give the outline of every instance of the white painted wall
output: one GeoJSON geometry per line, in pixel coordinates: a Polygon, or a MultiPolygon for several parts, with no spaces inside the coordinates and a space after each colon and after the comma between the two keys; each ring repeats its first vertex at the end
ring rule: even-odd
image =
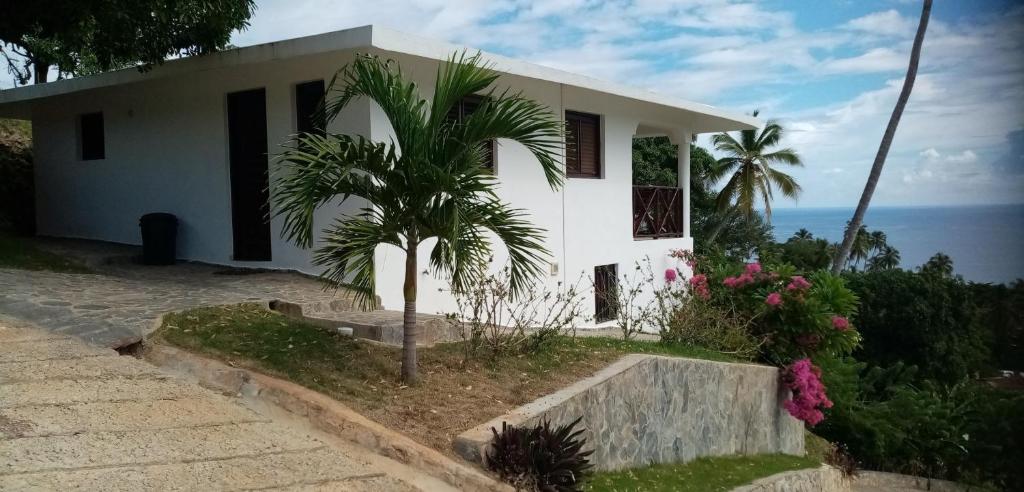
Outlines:
{"type": "MultiPolygon", "coordinates": [[[[272,262],[236,262],[231,259],[232,246],[225,96],[228,92],[266,87],[270,153],[294,131],[293,84],[321,78],[329,81],[334,72],[351,58],[351,52],[336,52],[232,67],[54,97],[33,103],[32,111],[37,169],[38,226],[40,234],[140,244],[138,217],[152,211],[170,212],[180,217],[179,254],[181,258],[219,264],[293,269],[318,274],[311,262],[311,252],[293,246],[279,237],[280,220],[272,222],[272,262]],[[79,114],[96,111],[104,112],[106,159],[95,161],[77,160],[76,120],[79,114]]],[[[694,124],[683,111],[547,81],[506,74],[498,85],[514,87],[561,115],[567,109],[603,115],[603,178],[595,179],[568,178],[565,187],[556,193],[547,186],[538,163],[521,145],[499,141],[495,169],[501,181],[499,195],[514,206],[526,209],[535,224],[548,231],[546,244],[559,273],[543,278],[544,287],[552,289],[581,280],[588,287],[585,307],[592,314],[594,301],[588,285],[596,265],[618,263],[620,274],[630,271],[635,263],[649,256],[656,274],[673,265],[666,255],[673,248],[692,249],[692,238],[635,241],[632,236],[631,140],[639,128],[683,132],[694,124]]],[[[386,309],[401,309],[404,272],[404,252],[384,245],[377,250],[377,289],[386,309]]],[[[377,140],[387,140],[393,130],[379,108],[364,101],[357,103],[333,123],[332,131],[361,134],[377,140]]],[[[454,304],[444,280],[425,273],[420,278],[419,311],[431,313],[454,311],[454,304]]],[[[437,67],[437,61],[389,52],[429,97],[437,67]]],[[[342,208],[327,205],[318,212],[317,230],[335,216],[362,205],[351,201],[342,208]]],[[[426,270],[431,243],[420,246],[420,271],[426,270]]],[[[494,268],[500,268],[508,258],[500,245],[495,252],[494,268]]]]}
{"type": "MultiPolygon", "coordinates": [[[[189,75],[59,96],[37,102],[32,106],[39,234],[94,239],[140,245],[139,216],[151,212],[170,212],[179,217],[179,258],[229,265],[294,269],[311,273],[310,252],[291,245],[279,237],[280,219],[272,222],[272,262],[233,262],[226,110],[226,93],[262,87],[267,89],[268,151],[273,154],[294,130],[294,83],[318,79],[330,80],[337,68],[351,59],[351,53],[337,53],[201,72],[189,75]],[[79,161],[76,129],[78,114],[103,111],[106,155],[104,160],[79,161]]],[[[369,105],[361,102],[339,119],[331,130],[369,135],[368,121],[369,105]]],[[[317,228],[324,227],[342,208],[324,206],[318,213],[317,228]]],[[[349,203],[343,209],[352,210],[358,203],[349,203]]]]}

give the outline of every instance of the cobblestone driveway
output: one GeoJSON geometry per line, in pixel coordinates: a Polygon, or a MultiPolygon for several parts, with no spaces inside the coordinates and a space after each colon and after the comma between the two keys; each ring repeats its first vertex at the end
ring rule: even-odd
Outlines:
{"type": "Polygon", "coordinates": [[[57,333],[77,336],[96,345],[115,347],[136,341],[155,328],[160,315],[199,306],[282,300],[307,306],[313,311],[327,309],[350,309],[351,301],[341,293],[324,292],[318,280],[293,273],[281,272],[248,273],[216,266],[187,263],[164,267],[148,267],[135,264],[130,259],[137,252],[135,248],[91,242],[62,240],[40,242],[44,247],[81,260],[99,273],[95,274],[74,274],[6,269],[0,269],[0,313],[30,322],[57,333]]]}

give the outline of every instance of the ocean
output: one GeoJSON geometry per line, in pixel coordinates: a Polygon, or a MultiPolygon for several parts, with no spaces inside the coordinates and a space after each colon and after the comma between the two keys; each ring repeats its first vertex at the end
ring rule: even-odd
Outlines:
{"type": "MultiPolygon", "coordinates": [[[[870,207],[863,222],[870,231],[879,230],[886,232],[888,243],[900,251],[902,268],[912,269],[921,265],[937,252],[943,252],[953,259],[955,273],[970,281],[998,283],[1008,282],[1024,277],[1024,205],[995,205],[991,206],[927,207],[870,207]]],[[[846,222],[852,217],[853,208],[774,208],[771,221],[778,241],[785,241],[801,228],[805,228],[818,237],[834,242],[841,241],[846,222]]]]}

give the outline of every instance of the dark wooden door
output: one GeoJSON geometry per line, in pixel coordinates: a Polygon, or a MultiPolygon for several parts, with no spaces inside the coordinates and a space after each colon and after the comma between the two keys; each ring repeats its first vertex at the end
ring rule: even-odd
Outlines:
{"type": "Polygon", "coordinates": [[[233,240],[233,259],[241,261],[271,261],[271,234],[268,216],[269,206],[267,140],[267,124],[265,90],[263,88],[227,94],[227,99],[233,240]]]}

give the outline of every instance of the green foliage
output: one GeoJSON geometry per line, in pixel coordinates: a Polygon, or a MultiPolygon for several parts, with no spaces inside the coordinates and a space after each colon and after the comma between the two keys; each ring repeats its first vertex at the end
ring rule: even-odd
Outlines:
{"type": "Polygon", "coordinates": [[[744,261],[755,256],[761,250],[773,244],[774,240],[771,224],[767,222],[762,214],[756,212],[748,218],[739,213],[715,214],[712,209],[710,213],[696,215],[692,217],[696,240],[695,244],[696,252],[701,255],[712,256],[723,256],[734,261],[744,261]],[[700,239],[708,237],[717,230],[719,231],[714,237],[713,242],[700,239]]]}
{"type": "Polygon", "coordinates": [[[43,250],[34,246],[28,238],[12,236],[0,229],[0,268],[12,268],[30,270],[42,270],[66,273],[94,273],[89,268],[69,258],[43,250]]]}
{"type": "Polygon", "coordinates": [[[33,159],[31,141],[31,127],[25,121],[0,119],[0,193],[0,229],[10,229],[17,233],[32,235],[35,231],[35,209],[33,159]]]}
{"type": "Polygon", "coordinates": [[[765,263],[781,263],[791,265],[801,272],[811,272],[826,269],[831,265],[832,259],[833,247],[827,240],[818,238],[794,236],[783,243],[765,243],[758,251],[758,257],[765,263]]]}
{"type": "Polygon", "coordinates": [[[0,20],[0,43],[7,47],[0,50],[8,62],[8,68],[23,85],[35,75],[36,82],[45,82],[48,68],[55,65],[61,74],[75,75],[132,65],[136,63],[157,64],[172,56],[201,54],[221,49],[227,45],[233,31],[246,28],[256,6],[254,0],[182,0],[171,2],[128,0],[55,0],[40,2],[18,1],[16,7],[5,8],[0,20]]]}
{"type": "Polygon", "coordinates": [[[567,492],[579,490],[592,468],[587,458],[594,451],[582,451],[587,440],[582,436],[584,429],[576,429],[581,417],[568,424],[553,428],[547,420],[534,427],[523,427],[509,426],[503,421],[501,434],[492,427],[493,441],[486,458],[487,468],[497,473],[502,480],[513,485],[518,490],[545,492],[567,492]]]}
{"type": "Polygon", "coordinates": [[[750,325],[752,321],[727,308],[707,302],[684,302],[680,299],[672,304],[677,307],[668,311],[667,319],[660,323],[660,338],[663,343],[670,345],[691,345],[729,354],[741,359],[752,360],[757,357],[760,346],[759,342],[751,333],[750,325]]]}
{"type": "Polygon", "coordinates": [[[927,382],[916,384],[915,367],[898,364],[885,368],[869,367],[852,359],[823,356],[816,360],[823,373],[823,380],[835,405],[826,411],[826,418],[814,431],[832,441],[840,443],[866,468],[1008,487],[1023,478],[1019,464],[1024,457],[1024,423],[1020,417],[1024,412],[1024,395],[1006,393],[975,382],[964,382],[947,388],[927,382]]]}
{"type": "Polygon", "coordinates": [[[969,285],[959,279],[921,274],[899,270],[888,270],[879,272],[849,273],[845,275],[849,287],[859,296],[861,303],[857,320],[858,328],[864,337],[862,348],[853,355],[871,365],[890,366],[900,362],[918,367],[921,379],[931,379],[946,385],[954,384],[968,376],[982,373],[989,369],[990,352],[990,334],[982,323],[982,314],[969,285]]]}
{"type": "Polygon", "coordinates": [[[1004,284],[993,285],[973,283],[969,285],[982,311],[982,325],[988,328],[992,334],[993,365],[998,369],[1024,371],[1024,280],[1018,280],[1008,285],[1004,284]]]}
{"type": "Polygon", "coordinates": [[[633,185],[677,186],[678,182],[677,168],[678,164],[678,147],[672,144],[667,137],[646,137],[642,138],[634,138],[632,145],[632,163],[633,185]]]}

